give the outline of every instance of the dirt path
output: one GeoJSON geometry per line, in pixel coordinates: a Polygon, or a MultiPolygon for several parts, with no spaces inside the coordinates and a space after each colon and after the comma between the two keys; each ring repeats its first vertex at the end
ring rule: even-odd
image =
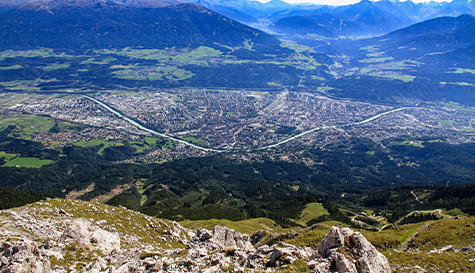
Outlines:
{"type": "Polygon", "coordinates": [[[400,248],[402,251],[406,251],[412,247],[412,243],[414,238],[416,237],[418,233],[423,231],[427,229],[432,223],[431,221],[430,223],[426,223],[421,226],[413,233],[402,243],[401,244],[400,248]]]}

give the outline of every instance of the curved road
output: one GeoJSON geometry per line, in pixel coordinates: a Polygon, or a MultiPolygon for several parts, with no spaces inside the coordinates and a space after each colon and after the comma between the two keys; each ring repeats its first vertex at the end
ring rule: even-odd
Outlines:
{"type": "MultiPolygon", "coordinates": [[[[102,106],[110,112],[116,115],[121,118],[140,129],[159,136],[173,141],[178,142],[196,149],[202,150],[208,152],[215,152],[219,153],[227,151],[223,150],[202,147],[186,141],[182,139],[178,138],[162,133],[156,131],[152,129],[146,127],[131,119],[112,108],[103,102],[96,99],[87,95],[81,95],[84,97],[102,106]]],[[[333,125],[316,127],[280,141],[276,143],[268,145],[258,148],[258,150],[262,150],[276,147],[311,133],[318,130],[359,125],[367,123],[377,119],[383,116],[407,109],[409,107],[403,107],[384,112],[358,122],[337,125],[333,125]]]]}

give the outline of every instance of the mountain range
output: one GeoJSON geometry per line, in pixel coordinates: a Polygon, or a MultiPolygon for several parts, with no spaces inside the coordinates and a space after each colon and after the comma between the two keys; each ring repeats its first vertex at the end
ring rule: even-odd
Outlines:
{"type": "Polygon", "coordinates": [[[286,35],[291,35],[295,33],[301,35],[315,34],[326,37],[377,35],[385,34],[398,29],[426,20],[444,16],[458,16],[464,14],[475,14],[475,5],[471,2],[459,0],[448,3],[439,4],[431,3],[422,3],[416,4],[410,1],[405,2],[391,1],[387,1],[372,2],[365,0],[356,4],[347,6],[333,8],[325,6],[320,8],[299,10],[299,9],[292,10],[278,15],[276,19],[270,26],[273,30],[286,35]]]}
{"type": "Polygon", "coordinates": [[[47,2],[32,3],[2,14],[0,21],[0,36],[5,38],[0,41],[0,47],[7,48],[25,48],[40,47],[73,49],[84,48],[114,48],[130,46],[141,46],[146,48],[185,47],[194,47],[219,44],[230,47],[241,46],[244,41],[248,40],[257,47],[277,46],[281,43],[275,38],[263,32],[249,27],[194,4],[187,4],[167,5],[171,2],[141,1],[70,0],[56,0],[47,2]],[[156,7],[152,8],[147,4],[152,3],[156,7]]]}

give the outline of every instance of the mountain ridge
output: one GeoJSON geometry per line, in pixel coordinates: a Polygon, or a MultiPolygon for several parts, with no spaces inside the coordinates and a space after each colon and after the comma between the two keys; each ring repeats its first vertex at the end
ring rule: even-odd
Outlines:
{"type": "Polygon", "coordinates": [[[268,35],[261,31],[254,29],[215,13],[200,6],[188,3],[154,8],[130,7],[103,0],[88,0],[74,1],[54,0],[46,3],[32,4],[3,14],[1,18],[0,36],[9,38],[0,42],[0,46],[4,48],[26,48],[37,47],[60,48],[114,48],[130,46],[142,46],[146,48],[181,47],[195,47],[203,45],[209,45],[213,46],[217,43],[233,47],[240,46],[247,39],[257,46],[277,46],[281,43],[275,38],[268,35]]]}

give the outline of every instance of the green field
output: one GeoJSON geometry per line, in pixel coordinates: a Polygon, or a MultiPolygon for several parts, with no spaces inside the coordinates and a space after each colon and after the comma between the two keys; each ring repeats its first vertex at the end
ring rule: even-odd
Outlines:
{"type": "Polygon", "coordinates": [[[450,120],[439,120],[438,122],[443,125],[445,125],[458,124],[457,122],[450,120]]]}
{"type": "Polygon", "coordinates": [[[107,57],[102,59],[90,58],[86,60],[81,62],[81,64],[86,64],[84,65],[90,64],[103,65],[108,64],[117,60],[116,58],[112,57],[107,57]]]}
{"type": "Polygon", "coordinates": [[[215,225],[221,225],[233,229],[236,231],[250,235],[257,231],[262,230],[266,230],[270,232],[277,233],[282,232],[288,230],[283,228],[277,224],[273,220],[266,218],[256,218],[254,219],[250,219],[239,221],[232,221],[224,219],[220,219],[198,220],[194,221],[188,220],[181,221],[180,224],[187,228],[194,229],[203,228],[212,229],[215,225]]]}
{"type": "Polygon", "coordinates": [[[392,60],[394,59],[391,57],[380,57],[378,58],[371,58],[359,60],[360,63],[366,63],[364,64],[375,63],[381,63],[392,60]]]}
{"type": "Polygon", "coordinates": [[[73,144],[78,146],[85,147],[90,147],[97,146],[103,144],[103,146],[98,152],[99,155],[103,155],[104,150],[109,147],[117,145],[120,145],[117,143],[112,143],[105,140],[93,139],[95,140],[84,141],[80,141],[73,144]]]}
{"type": "Polygon", "coordinates": [[[147,137],[145,137],[145,140],[147,144],[151,145],[155,145],[157,142],[157,138],[147,137]]]}
{"type": "Polygon", "coordinates": [[[15,125],[19,128],[19,132],[22,138],[31,138],[32,133],[43,132],[47,132],[56,124],[52,118],[39,116],[29,115],[20,115],[14,116],[0,115],[0,129],[6,128],[11,125],[15,125]]]}
{"type": "Polygon", "coordinates": [[[0,70],[11,70],[20,69],[24,67],[20,65],[19,65],[13,65],[9,66],[0,66],[0,70]]]}
{"type": "Polygon", "coordinates": [[[460,74],[464,73],[468,73],[475,74],[475,69],[469,69],[457,68],[456,71],[452,72],[453,73],[460,74]]]}
{"type": "Polygon", "coordinates": [[[301,213],[297,219],[296,218],[297,222],[304,226],[305,226],[308,221],[312,220],[324,215],[329,215],[328,211],[319,203],[308,203],[305,208],[301,213]]]}
{"type": "Polygon", "coordinates": [[[132,147],[134,147],[137,151],[137,153],[142,153],[146,150],[149,150],[151,147],[145,143],[136,141],[131,141],[130,143],[132,147]]]}
{"type": "Polygon", "coordinates": [[[208,143],[204,140],[202,139],[189,136],[190,137],[185,137],[183,138],[184,140],[200,146],[204,146],[203,147],[208,145],[208,143]]]}
{"type": "Polygon", "coordinates": [[[46,70],[54,70],[65,69],[70,67],[70,64],[68,63],[53,63],[55,64],[50,64],[46,66],[42,67],[41,68],[41,69],[46,70]]]}
{"type": "Polygon", "coordinates": [[[0,151],[0,158],[2,158],[6,160],[6,161],[11,160],[11,159],[16,157],[18,155],[13,154],[9,154],[3,151],[0,151]]]}
{"type": "Polygon", "coordinates": [[[410,146],[412,146],[422,148],[426,147],[423,145],[424,141],[418,140],[407,140],[405,141],[397,142],[393,141],[389,144],[392,145],[410,146]]]}
{"type": "Polygon", "coordinates": [[[17,166],[17,167],[38,168],[42,167],[42,166],[50,164],[54,162],[55,161],[49,160],[42,160],[38,158],[30,157],[17,157],[13,159],[4,164],[3,166],[10,167],[17,166]]]}

